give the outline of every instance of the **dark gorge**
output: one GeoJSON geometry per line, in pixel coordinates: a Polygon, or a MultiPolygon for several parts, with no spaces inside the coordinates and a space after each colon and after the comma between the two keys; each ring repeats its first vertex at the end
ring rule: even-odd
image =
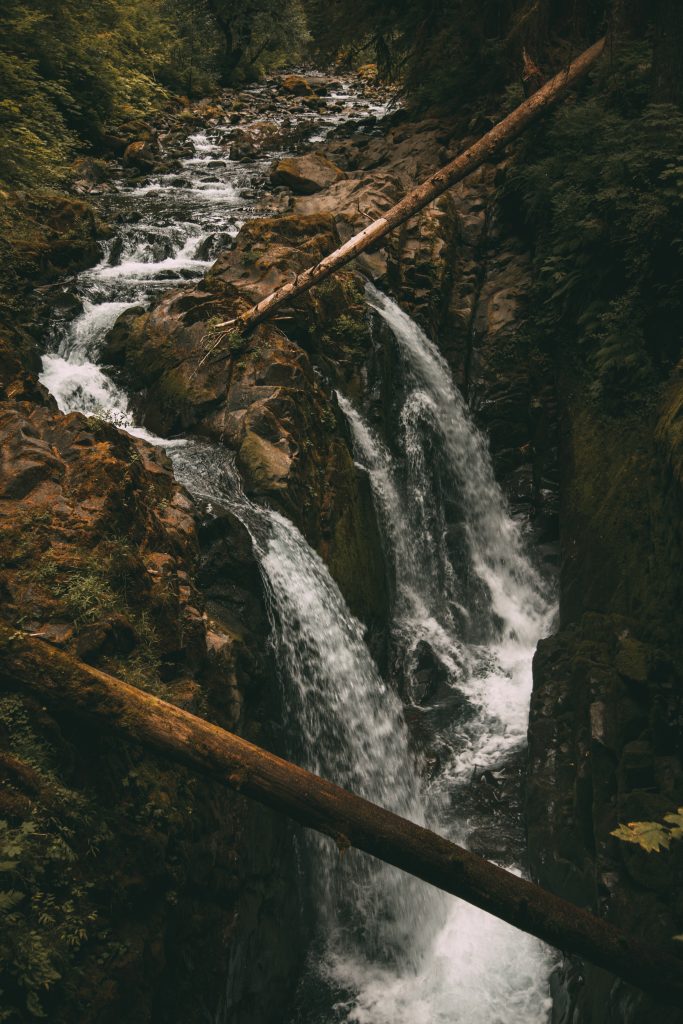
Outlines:
{"type": "Polygon", "coordinates": [[[681,353],[683,165],[679,8],[669,3],[418,3],[130,0],[11,0],[0,15],[0,596],[0,1020],[68,1024],[645,1024],[683,1020],[679,1006],[528,934],[389,865],[303,827],[113,729],[102,719],[23,681],[19,648],[25,640],[125,682],[441,835],[615,925],[654,955],[682,956],[681,695],[683,458],[681,353]],[[247,331],[240,316],[346,243],[480,138],[603,34],[606,52],[558,106],[383,239],[247,331]]]}

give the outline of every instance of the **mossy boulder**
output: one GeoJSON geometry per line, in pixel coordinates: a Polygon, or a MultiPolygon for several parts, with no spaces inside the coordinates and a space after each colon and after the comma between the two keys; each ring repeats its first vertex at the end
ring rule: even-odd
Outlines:
{"type": "Polygon", "coordinates": [[[283,75],[280,81],[280,87],[283,92],[293,96],[300,96],[298,97],[308,96],[312,97],[314,94],[310,84],[303,76],[294,74],[283,75]]]}
{"type": "Polygon", "coordinates": [[[271,171],[271,182],[275,185],[285,185],[298,195],[310,195],[324,190],[336,182],[344,178],[344,172],[329,160],[321,154],[312,153],[299,157],[288,157],[275,163],[271,171]]]}

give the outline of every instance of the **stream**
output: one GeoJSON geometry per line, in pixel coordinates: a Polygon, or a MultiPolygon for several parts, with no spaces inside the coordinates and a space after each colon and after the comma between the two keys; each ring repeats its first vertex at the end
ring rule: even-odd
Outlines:
{"type": "MultiPolygon", "coordinates": [[[[164,290],[200,277],[248,218],[267,212],[257,198],[275,152],[245,165],[224,157],[230,127],[195,132],[181,170],[137,184],[120,183],[101,199],[102,215],[118,228],[99,265],[78,275],[77,288],[83,310],[72,322],[55,321],[41,378],[63,410],[99,416],[169,451],[177,477],[199,500],[235,511],[250,532],[266,590],[274,647],[282,680],[290,757],[309,769],[518,871],[523,857],[522,828],[518,809],[520,764],[526,738],[533,652],[539,638],[549,632],[554,612],[552,595],[528,556],[521,526],[511,518],[491,467],[486,441],[478,431],[437,347],[394,302],[369,284],[366,295],[378,329],[388,333],[399,372],[390,448],[382,441],[365,406],[337,395],[353,438],[355,459],[369,476],[392,586],[389,669],[383,678],[366,644],[364,627],[351,613],[326,566],[289,519],[246,498],[229,454],[222,447],[191,438],[164,440],[135,425],[126,395],[97,363],[104,338],[124,309],[149,303],[164,290]]],[[[317,913],[316,934],[294,1002],[282,1019],[296,1024],[547,1024],[550,1011],[548,980],[553,958],[540,943],[474,908],[355,851],[342,856],[329,840],[313,834],[306,839],[307,886],[317,913]]],[[[317,141],[345,118],[382,113],[346,86],[329,100],[344,109],[310,118],[309,141],[317,141]]]]}

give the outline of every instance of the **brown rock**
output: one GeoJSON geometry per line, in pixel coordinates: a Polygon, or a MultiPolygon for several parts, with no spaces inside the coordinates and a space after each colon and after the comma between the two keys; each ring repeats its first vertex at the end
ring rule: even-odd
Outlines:
{"type": "Polygon", "coordinates": [[[130,654],[136,645],[136,638],[134,629],[129,620],[123,614],[114,614],[108,619],[89,624],[82,629],[79,636],[77,646],[77,655],[84,661],[90,664],[96,664],[102,656],[125,655],[130,654]]]}
{"type": "Polygon", "coordinates": [[[299,195],[309,195],[322,191],[345,177],[344,172],[329,160],[320,154],[311,153],[300,157],[292,157],[276,162],[271,171],[271,180],[274,185],[286,185],[299,195]]]}
{"type": "Polygon", "coordinates": [[[253,432],[248,432],[241,445],[238,454],[238,462],[246,483],[250,490],[260,494],[285,489],[292,462],[291,457],[280,444],[275,444],[259,436],[253,432]]]}
{"type": "Polygon", "coordinates": [[[150,143],[143,141],[135,141],[126,148],[123,159],[126,166],[132,167],[144,171],[149,171],[153,169],[155,165],[155,155],[150,143]]]}
{"type": "Polygon", "coordinates": [[[309,82],[302,76],[291,74],[283,77],[280,84],[282,91],[294,96],[313,96],[314,94],[309,82]]]}

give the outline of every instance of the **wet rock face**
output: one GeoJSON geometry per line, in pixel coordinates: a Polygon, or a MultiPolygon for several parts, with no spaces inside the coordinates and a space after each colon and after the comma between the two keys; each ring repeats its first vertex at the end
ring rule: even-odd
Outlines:
{"type": "MultiPolygon", "coordinates": [[[[681,673],[666,652],[637,638],[638,625],[619,617],[586,613],[575,625],[540,643],[534,664],[534,693],[531,710],[527,819],[532,872],[542,885],[585,907],[601,914],[650,945],[667,947],[675,955],[683,916],[683,906],[677,897],[683,881],[683,851],[675,845],[663,855],[650,854],[609,836],[617,824],[629,821],[658,821],[680,804],[683,782],[680,754],[681,673]]],[[[683,1013],[665,1008],[602,971],[572,958],[565,961],[554,980],[555,999],[554,1022],[616,1020],[629,1024],[642,1024],[655,1019],[678,1023],[683,1013]]]]}
{"type": "Polygon", "coordinates": [[[0,480],[6,561],[3,585],[7,611],[27,615],[32,630],[39,632],[70,608],[73,613],[75,646],[79,639],[93,653],[99,645],[126,657],[141,639],[130,617],[137,618],[138,606],[160,612],[156,629],[163,631],[164,674],[180,656],[195,664],[201,659],[204,627],[190,579],[198,553],[191,500],[173,480],[169,461],[156,449],[137,443],[105,424],[94,427],[81,415],[61,416],[48,406],[16,406],[8,403],[2,407],[0,480]],[[107,577],[109,561],[112,573],[122,572],[131,597],[128,608],[118,593],[116,578],[107,577]],[[29,525],[34,521],[45,526],[33,535],[29,525]],[[14,559],[10,547],[15,534],[18,554],[14,559]]]}
{"type": "MultiPolygon", "coordinates": [[[[213,1015],[224,998],[230,958],[243,948],[235,940],[235,920],[240,917],[240,942],[253,942],[252,929],[268,928],[269,900],[276,896],[262,864],[237,855],[258,829],[263,857],[277,856],[287,864],[288,830],[219,787],[208,785],[65,713],[54,715],[9,686],[0,691],[0,817],[3,823],[3,876],[23,908],[3,929],[0,952],[3,1007],[25,1020],[26,1006],[56,1022],[112,1022],[122,1020],[199,1021],[213,1015]],[[262,889],[259,914],[253,915],[253,878],[262,889]],[[28,972],[20,951],[31,947],[34,967],[28,972]]],[[[67,417],[36,401],[0,403],[0,591],[5,619],[82,659],[224,727],[249,731],[257,708],[261,742],[278,745],[269,721],[279,718],[265,646],[266,618],[258,573],[247,539],[214,519],[210,544],[198,529],[196,508],[174,479],[168,460],[159,450],[75,413],[67,417]],[[209,578],[203,596],[197,587],[206,555],[232,569],[234,592],[216,592],[209,578]]],[[[289,986],[297,958],[292,948],[265,956],[275,998],[289,986]]],[[[230,991],[237,1006],[255,986],[251,967],[242,971],[230,991]]],[[[297,920],[296,893],[282,893],[276,904],[297,920]]]]}
{"type": "Polygon", "coordinates": [[[238,128],[233,134],[230,149],[230,158],[234,160],[252,159],[262,154],[283,147],[285,140],[283,128],[275,122],[261,121],[255,121],[242,128],[238,128]]]}
{"type": "MultiPolygon", "coordinates": [[[[526,329],[531,268],[525,244],[509,229],[500,209],[499,195],[504,166],[479,169],[389,237],[384,251],[369,258],[363,269],[393,293],[401,304],[437,340],[478,423],[488,436],[496,474],[515,512],[530,518],[541,543],[557,540],[558,492],[557,404],[553,367],[548,356],[529,346],[526,329]]],[[[429,120],[414,123],[400,119],[397,125],[384,130],[381,136],[332,141],[325,153],[347,171],[349,178],[320,195],[296,200],[296,209],[303,211],[336,203],[337,228],[344,239],[382,213],[417,183],[473,141],[455,136],[451,125],[429,120]]]]}
{"type": "Polygon", "coordinates": [[[323,554],[354,612],[380,634],[386,613],[385,573],[368,483],[354,464],[344,422],[329,384],[342,379],[366,355],[369,339],[360,281],[353,273],[302,298],[286,321],[288,335],[272,324],[261,325],[246,339],[228,328],[212,330],[207,321],[212,315],[226,317],[260,298],[339,244],[334,222],[329,214],[292,215],[249,222],[242,230],[234,248],[220,256],[200,287],[168,294],[148,314],[125,313],[108,339],[105,358],[121,369],[129,386],[144,387],[135,402],[144,425],[164,436],[187,430],[203,434],[233,449],[248,494],[277,506],[302,529],[310,543],[323,554]],[[371,567],[367,575],[357,574],[358,563],[371,567]]]}
{"type": "MultiPolygon", "coordinates": [[[[665,389],[659,408],[613,420],[579,398],[571,371],[565,367],[560,380],[566,400],[563,468],[561,632],[540,644],[534,664],[534,683],[529,734],[530,771],[528,789],[529,845],[534,873],[542,884],[604,915],[651,943],[679,951],[672,938],[683,926],[683,905],[678,897],[683,879],[683,850],[674,844],[668,853],[648,854],[609,835],[618,824],[630,821],[657,821],[683,803],[683,776],[681,738],[681,639],[683,628],[680,565],[682,545],[681,431],[676,427],[683,391],[677,374],[665,389]]],[[[681,1021],[682,1012],[659,1007],[636,991],[581,962],[566,961],[556,979],[556,1022],[610,1020],[639,1024],[652,1020],[681,1021]]]]}
{"type": "Polygon", "coordinates": [[[86,202],[57,193],[13,193],[5,197],[0,214],[0,263],[4,269],[0,284],[0,396],[24,397],[30,400],[40,399],[35,379],[40,370],[40,353],[48,319],[56,314],[73,315],[79,307],[79,301],[68,284],[63,281],[64,276],[89,267],[100,259],[101,251],[98,240],[108,236],[109,230],[86,202]]]}

